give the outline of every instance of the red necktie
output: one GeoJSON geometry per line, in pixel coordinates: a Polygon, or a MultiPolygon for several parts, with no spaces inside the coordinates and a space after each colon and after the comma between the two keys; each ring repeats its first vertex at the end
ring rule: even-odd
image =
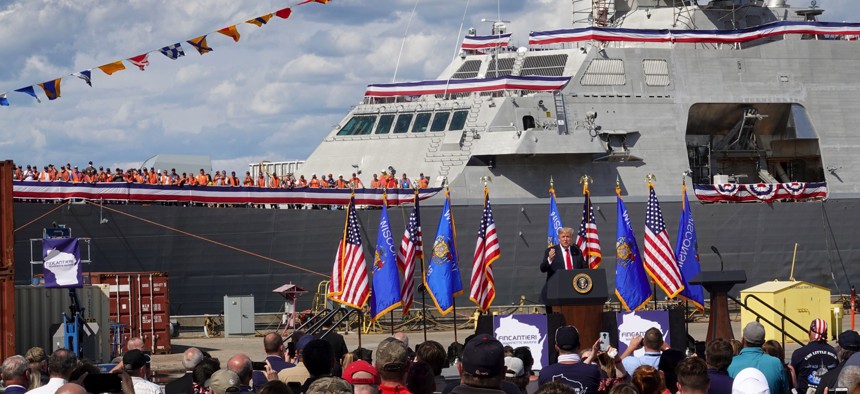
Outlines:
{"type": "Polygon", "coordinates": [[[565,255],[566,268],[567,270],[571,270],[573,269],[573,265],[571,257],[569,248],[567,249],[565,249],[566,254],[565,255]]]}

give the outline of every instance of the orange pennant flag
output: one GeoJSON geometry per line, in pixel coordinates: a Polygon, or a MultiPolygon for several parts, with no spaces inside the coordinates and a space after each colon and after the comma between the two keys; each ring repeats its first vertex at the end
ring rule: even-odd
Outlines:
{"type": "Polygon", "coordinates": [[[275,12],[274,15],[275,15],[283,19],[286,19],[290,17],[291,13],[291,9],[288,7],[289,8],[284,8],[275,12]]]}
{"type": "Polygon", "coordinates": [[[246,23],[253,24],[259,27],[261,27],[265,24],[272,18],[273,14],[269,14],[263,15],[246,21],[246,23]]]}
{"type": "Polygon", "coordinates": [[[98,68],[108,75],[111,75],[116,72],[127,69],[126,68],[120,59],[118,61],[100,66],[98,68]]]}
{"type": "Polygon", "coordinates": [[[235,25],[232,26],[226,27],[217,31],[217,32],[225,35],[229,37],[233,38],[234,42],[238,42],[240,38],[240,35],[235,25]]]}
{"type": "Polygon", "coordinates": [[[302,2],[297,5],[301,5],[313,2],[322,4],[326,4],[331,0],[306,0],[302,2]]]}

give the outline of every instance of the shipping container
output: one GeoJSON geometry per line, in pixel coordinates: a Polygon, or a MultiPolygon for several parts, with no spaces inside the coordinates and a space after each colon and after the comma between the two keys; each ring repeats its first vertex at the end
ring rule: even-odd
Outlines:
{"type": "Polygon", "coordinates": [[[145,349],[157,354],[171,353],[171,338],[168,285],[168,277],[166,272],[93,272],[83,274],[85,283],[109,285],[110,308],[110,321],[124,326],[120,327],[114,326],[121,338],[119,345],[123,348],[114,350],[124,351],[125,344],[130,337],[139,337],[143,339],[145,344],[145,349]]]}
{"type": "MultiPolygon", "coordinates": [[[[55,343],[52,337],[64,320],[63,313],[69,314],[71,299],[68,289],[27,286],[15,286],[15,317],[16,334],[15,338],[17,354],[23,354],[31,347],[41,347],[49,353],[56,348],[64,346],[60,336],[60,343],[55,343]]],[[[76,290],[80,307],[84,309],[84,318],[90,328],[97,331],[92,340],[86,341],[82,344],[83,356],[98,363],[109,362],[111,354],[109,291],[109,285],[92,285],[76,290]]]]}

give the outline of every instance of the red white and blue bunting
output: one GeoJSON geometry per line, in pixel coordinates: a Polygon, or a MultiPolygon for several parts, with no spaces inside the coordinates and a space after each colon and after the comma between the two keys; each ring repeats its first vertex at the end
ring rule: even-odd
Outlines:
{"type": "Polygon", "coordinates": [[[517,76],[506,76],[497,78],[475,79],[438,80],[380,84],[370,84],[365,93],[365,97],[381,97],[412,96],[436,94],[448,94],[470,92],[479,92],[509,90],[556,91],[560,90],[570,81],[570,77],[517,76]]]}
{"type": "Polygon", "coordinates": [[[810,22],[780,21],[752,28],[729,30],[673,30],[665,29],[659,30],[595,27],[532,32],[529,39],[529,45],[544,45],[594,40],[599,41],[653,42],[690,43],[741,43],[768,37],[787,35],[822,35],[843,36],[846,40],[851,40],[860,33],[860,23],[810,22]]]}
{"type": "MultiPolygon", "coordinates": [[[[201,203],[212,204],[306,204],[339,205],[348,204],[352,192],[348,189],[316,189],[306,188],[284,189],[272,189],[252,187],[196,186],[169,186],[123,183],[98,183],[92,184],[55,182],[13,181],[13,196],[15,200],[46,200],[57,201],[75,199],[98,201],[115,201],[144,203],[159,202],[201,203]]],[[[355,189],[356,204],[363,205],[382,206],[383,189],[355,189]]],[[[413,189],[388,189],[386,198],[389,206],[411,203],[415,200],[413,189]]],[[[436,195],[442,188],[419,189],[419,201],[436,195]]]]}
{"type": "Polygon", "coordinates": [[[486,36],[466,36],[461,45],[461,49],[466,50],[473,50],[471,51],[491,49],[499,47],[507,47],[510,41],[512,34],[507,32],[506,34],[502,34],[486,36]]]}
{"type": "Polygon", "coordinates": [[[750,184],[694,185],[696,197],[703,203],[732,202],[761,202],[823,200],[827,198],[828,190],[825,182],[792,182],[777,184],[750,184]]]}

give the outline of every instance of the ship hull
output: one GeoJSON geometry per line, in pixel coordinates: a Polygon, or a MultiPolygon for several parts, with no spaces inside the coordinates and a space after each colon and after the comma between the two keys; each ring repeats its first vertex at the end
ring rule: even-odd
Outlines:
{"type": "MultiPolygon", "coordinates": [[[[30,239],[41,238],[42,229],[56,223],[70,226],[74,237],[91,238],[90,263],[83,269],[100,272],[161,271],[169,273],[171,314],[189,315],[220,312],[224,295],[254,294],[257,312],[276,312],[283,308],[283,298],[271,291],[288,281],[314,292],[320,282],[328,278],[344,222],[344,210],[307,210],[118,205],[102,210],[93,205],[68,205],[49,213],[58,205],[15,202],[15,237],[16,283],[30,284],[30,239]]],[[[719,270],[719,259],[709,250],[712,244],[720,249],[726,269],[746,269],[749,285],[789,277],[795,242],[799,243],[794,278],[832,288],[833,292],[848,292],[848,279],[860,275],[860,266],[850,263],[858,259],[858,243],[853,224],[860,221],[860,199],[834,198],[824,202],[757,204],[692,204],[703,269],[719,270]]],[[[535,199],[525,203],[495,202],[493,208],[503,256],[493,266],[497,289],[496,306],[518,303],[521,296],[536,302],[545,277],[537,268],[546,245],[547,200],[535,199]]],[[[481,203],[458,205],[455,198],[454,207],[462,279],[467,288],[476,233],[482,210],[481,203]]],[[[616,208],[613,198],[596,198],[595,212],[610,290],[614,288],[616,208]]],[[[423,232],[428,251],[436,230],[440,209],[438,196],[422,207],[423,232]]],[[[379,210],[359,210],[365,250],[373,249],[379,210]]],[[[562,198],[558,207],[567,226],[577,227],[582,209],[581,198],[562,198]]],[[[640,243],[644,226],[645,201],[626,201],[640,243]]],[[[677,229],[680,203],[666,200],[662,207],[673,243],[677,229]]],[[[411,207],[390,209],[394,234],[402,234],[411,207]]],[[[311,296],[299,298],[298,308],[310,308],[311,296]]],[[[464,295],[460,305],[470,303],[464,295]]]]}

